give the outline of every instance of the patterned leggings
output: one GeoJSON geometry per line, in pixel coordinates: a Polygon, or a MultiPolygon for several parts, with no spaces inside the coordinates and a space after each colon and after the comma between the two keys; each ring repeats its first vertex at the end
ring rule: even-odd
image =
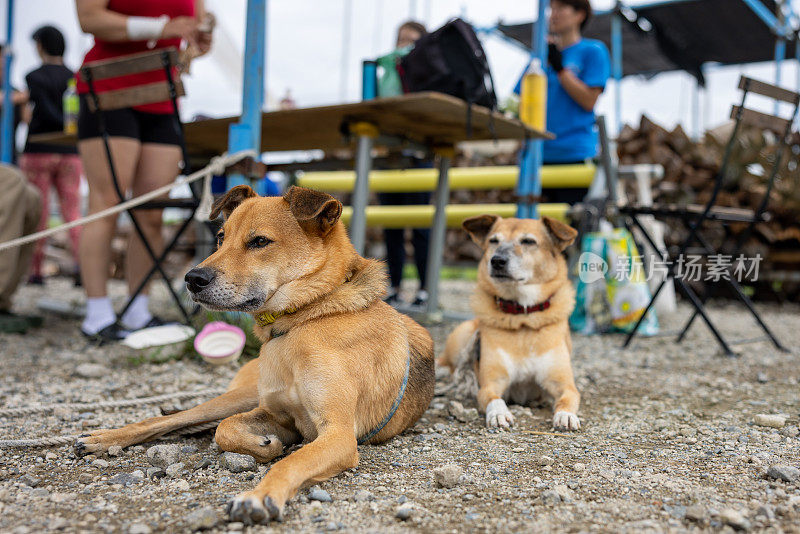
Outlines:
{"type": "MultiPolygon", "coordinates": [[[[21,169],[31,183],[40,191],[42,203],[42,210],[38,230],[46,229],[50,211],[49,206],[50,188],[55,187],[59,200],[62,218],[66,223],[80,218],[80,204],[79,189],[82,166],[80,157],[76,154],[34,153],[23,153],[18,161],[21,169]]],[[[44,256],[44,239],[37,241],[34,253],[31,270],[32,276],[41,276],[44,256]]],[[[78,248],[80,236],[80,226],[69,230],[72,252],[77,266],[78,260],[78,248]]]]}

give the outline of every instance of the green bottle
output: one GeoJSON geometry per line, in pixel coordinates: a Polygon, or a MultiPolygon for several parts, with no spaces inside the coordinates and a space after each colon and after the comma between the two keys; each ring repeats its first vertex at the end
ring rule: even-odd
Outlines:
{"type": "Polygon", "coordinates": [[[71,78],[68,82],[67,88],[62,97],[63,117],[63,130],[65,134],[77,134],[77,125],[79,106],[79,100],[76,89],[76,82],[75,78],[71,78]]]}

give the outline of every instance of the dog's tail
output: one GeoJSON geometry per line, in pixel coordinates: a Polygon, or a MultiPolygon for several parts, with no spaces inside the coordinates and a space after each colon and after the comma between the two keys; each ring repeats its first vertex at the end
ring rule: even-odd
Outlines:
{"type": "Polygon", "coordinates": [[[478,383],[476,374],[478,361],[480,356],[480,337],[477,320],[471,320],[460,324],[448,337],[444,351],[438,361],[439,365],[449,367],[451,372],[451,381],[443,385],[437,390],[437,394],[448,394],[459,399],[475,398],[478,391],[478,383]]]}

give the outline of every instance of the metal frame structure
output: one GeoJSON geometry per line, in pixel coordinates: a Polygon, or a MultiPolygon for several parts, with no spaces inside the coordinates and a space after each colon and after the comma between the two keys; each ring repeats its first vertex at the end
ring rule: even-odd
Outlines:
{"type": "MultiPolygon", "coordinates": [[[[260,154],[261,140],[261,114],[264,102],[265,88],[266,37],[267,23],[267,0],[247,0],[245,42],[243,60],[242,114],[239,122],[230,125],[229,130],[228,149],[230,153],[251,149],[260,154]]],[[[226,184],[228,189],[243,184],[252,185],[249,179],[242,175],[228,175],[226,184]]]]}
{"type": "Polygon", "coordinates": [[[12,49],[14,0],[7,0],[6,37],[6,46],[3,52],[5,58],[3,73],[3,94],[2,113],[0,133],[0,162],[8,164],[12,162],[14,141],[13,134],[14,129],[13,126],[14,108],[11,104],[11,69],[13,61],[13,53],[12,49]]]}
{"type": "MultiPolygon", "coordinates": [[[[539,139],[528,139],[525,143],[520,155],[519,172],[519,177],[517,189],[517,194],[519,198],[517,213],[518,218],[536,218],[538,214],[537,206],[542,189],[540,176],[543,159],[543,141],[539,139]]],[[[547,43],[546,39],[547,29],[546,13],[549,6],[549,0],[538,0],[538,11],[537,18],[532,30],[532,41],[534,48],[529,59],[531,61],[538,58],[542,67],[547,61],[547,43]]]]}
{"type": "MultiPolygon", "coordinates": [[[[453,147],[434,147],[433,153],[438,157],[438,171],[437,186],[433,196],[433,201],[435,208],[429,244],[428,260],[426,265],[427,287],[429,296],[426,311],[429,314],[439,313],[438,288],[446,235],[446,209],[449,199],[449,171],[454,152],[453,147]]],[[[352,191],[352,216],[348,232],[352,243],[357,253],[363,255],[366,243],[367,207],[369,200],[369,176],[372,169],[372,150],[375,141],[381,134],[374,124],[367,122],[356,122],[348,126],[351,133],[357,137],[355,164],[355,181],[352,191]]],[[[376,62],[368,60],[362,63],[362,100],[369,100],[377,97],[376,62]]],[[[427,147],[419,147],[428,152],[427,147]]]]}
{"type": "MultiPolygon", "coordinates": [[[[776,17],[760,0],[741,0],[761,19],[776,36],[775,59],[776,67],[775,84],[780,85],[781,63],[786,57],[786,43],[794,37],[793,27],[800,25],[800,16],[794,12],[790,1],[782,2],[778,0],[778,8],[782,9],[780,17],[776,17]]],[[[521,198],[518,211],[518,217],[536,217],[536,205],[529,202],[542,192],[538,178],[542,161],[541,156],[541,141],[528,141],[520,157],[520,176],[518,193],[521,198]]],[[[614,81],[613,97],[614,105],[613,122],[617,132],[622,128],[622,108],[621,83],[623,76],[622,21],[624,2],[618,1],[613,10],[597,11],[597,14],[614,14],[611,26],[611,70],[614,81]]],[[[538,5],[538,15],[533,27],[532,42],[535,48],[531,49],[501,33],[496,27],[475,28],[479,33],[490,34],[525,51],[530,55],[528,61],[538,57],[546,65],[546,45],[542,48],[546,32],[545,15],[549,0],[539,0],[538,5]]],[[[795,58],[798,62],[797,87],[800,91],[800,40],[796,43],[795,58]]],[[[637,6],[646,7],[663,4],[684,2],[689,0],[665,0],[637,6]]],[[[695,95],[696,104],[693,111],[699,115],[699,96],[695,95]]],[[[701,91],[699,85],[695,91],[701,91]]]]}

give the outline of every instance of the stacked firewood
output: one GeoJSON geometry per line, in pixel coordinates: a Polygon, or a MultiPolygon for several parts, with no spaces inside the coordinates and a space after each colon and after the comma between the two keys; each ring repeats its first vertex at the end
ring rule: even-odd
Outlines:
{"type": "MultiPolygon", "coordinates": [[[[707,132],[701,141],[693,141],[679,125],[670,131],[643,116],[637,129],[626,125],[618,136],[618,153],[620,165],[647,163],[661,164],[665,170],[663,178],[652,183],[653,200],[658,203],[703,204],[709,200],[733,126],[732,122],[707,132]]],[[[740,240],[744,240],[742,252],[749,257],[759,253],[763,258],[760,277],[772,288],[778,288],[781,294],[797,299],[799,285],[795,275],[800,267],[800,166],[797,159],[800,154],[800,138],[795,137],[783,154],[775,184],[767,202],[770,221],[758,224],[749,236],[742,234],[746,225],[732,225],[728,230],[720,229],[711,233],[715,245],[725,252],[733,252],[740,240]]],[[[773,133],[743,126],[733,144],[717,205],[755,210],[764,202],[768,181],[778,154],[778,139],[773,133]]],[[[686,235],[685,226],[667,221],[670,230],[666,235],[667,244],[678,244],[686,235]]]]}

